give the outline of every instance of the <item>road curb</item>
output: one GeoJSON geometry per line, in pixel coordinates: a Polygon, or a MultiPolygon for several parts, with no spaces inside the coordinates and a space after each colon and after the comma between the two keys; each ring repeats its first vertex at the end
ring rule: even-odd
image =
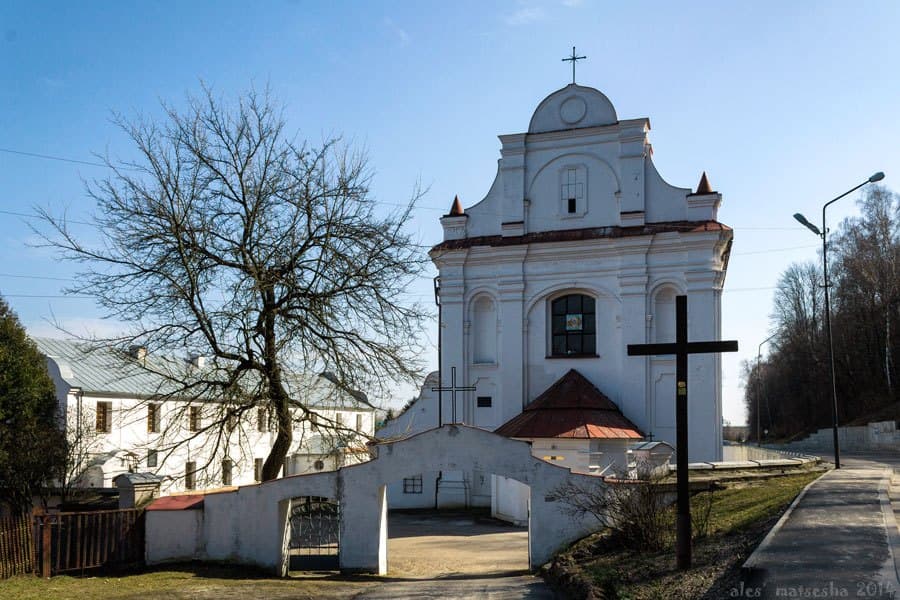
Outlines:
{"type": "Polygon", "coordinates": [[[763,553],[771,543],[774,537],[784,525],[797,505],[805,496],[809,488],[821,480],[824,476],[834,471],[829,471],[812,481],[804,487],[756,549],[751,554],[741,567],[743,571],[747,572],[757,569],[763,553]]]}
{"type": "Polygon", "coordinates": [[[894,474],[893,469],[887,468],[883,470],[883,476],[879,488],[879,498],[882,514],[884,521],[889,551],[892,560],[894,583],[897,587],[893,589],[900,589],[900,532],[889,494],[890,487],[894,474]]]}

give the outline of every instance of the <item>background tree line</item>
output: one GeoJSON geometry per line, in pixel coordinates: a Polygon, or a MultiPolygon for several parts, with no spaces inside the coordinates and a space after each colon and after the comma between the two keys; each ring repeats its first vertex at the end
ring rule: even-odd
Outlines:
{"type": "MultiPolygon", "coordinates": [[[[829,273],[831,288],[832,324],[839,421],[843,425],[865,416],[888,420],[900,416],[897,357],[900,345],[900,196],[882,186],[872,186],[858,201],[860,216],[846,219],[828,236],[829,273]]],[[[794,263],[783,272],[777,284],[772,315],[774,334],[767,357],[757,365],[756,360],[745,362],[745,399],[753,439],[757,439],[757,409],[763,438],[787,438],[831,424],[832,418],[827,334],[825,324],[823,276],[821,258],[817,261],[794,263]]]]}

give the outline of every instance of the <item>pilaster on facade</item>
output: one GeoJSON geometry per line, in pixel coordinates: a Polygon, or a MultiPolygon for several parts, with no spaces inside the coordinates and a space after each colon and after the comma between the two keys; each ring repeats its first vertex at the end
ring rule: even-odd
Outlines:
{"type": "Polygon", "coordinates": [[[467,233],[466,226],[468,219],[468,215],[462,214],[464,215],[452,216],[449,215],[441,217],[440,222],[442,226],[445,240],[465,239],[467,233]]]}

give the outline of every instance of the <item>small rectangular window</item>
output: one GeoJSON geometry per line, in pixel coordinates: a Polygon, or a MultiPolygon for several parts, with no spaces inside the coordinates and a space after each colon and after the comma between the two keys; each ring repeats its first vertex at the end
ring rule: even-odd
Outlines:
{"type": "Polygon", "coordinates": [[[198,406],[190,406],[189,409],[189,431],[196,432],[200,431],[201,427],[201,408],[198,406]]]}
{"type": "Polygon", "coordinates": [[[335,419],[338,426],[343,425],[343,413],[337,411],[335,419]]]}
{"type": "Polygon", "coordinates": [[[107,401],[98,401],[96,407],[96,432],[108,433],[111,432],[112,410],[112,403],[107,401]]]}
{"type": "Polygon", "coordinates": [[[259,408],[257,415],[257,428],[258,432],[267,432],[269,423],[268,412],[265,408],[259,408]]]}
{"type": "Polygon", "coordinates": [[[157,450],[148,450],[147,457],[147,468],[154,468],[158,466],[158,455],[157,450]]]}
{"type": "Polygon", "coordinates": [[[228,486],[232,485],[232,470],[233,464],[230,459],[224,459],[222,462],[222,485],[228,486]]]}
{"type": "Polygon", "coordinates": [[[356,430],[358,431],[362,431],[363,429],[363,416],[361,413],[357,413],[356,416],[356,430]]]}
{"type": "Polygon", "coordinates": [[[318,413],[310,412],[308,416],[312,431],[318,431],[318,413]]]}
{"type": "Polygon", "coordinates": [[[477,397],[477,407],[482,408],[487,408],[492,406],[492,397],[479,396],[481,397],[477,397]]]}
{"type": "Polygon", "coordinates": [[[193,461],[188,461],[185,465],[185,489],[190,490],[194,490],[196,485],[195,475],[196,471],[196,463],[193,461]]]}
{"type": "Polygon", "coordinates": [[[160,429],[160,406],[157,402],[148,404],[147,425],[147,431],[151,433],[158,433],[160,429]]]}
{"type": "Polygon", "coordinates": [[[403,479],[403,494],[419,494],[423,493],[423,482],[421,474],[413,477],[403,479]]]}
{"type": "Polygon", "coordinates": [[[571,214],[576,213],[576,199],[574,198],[568,198],[567,202],[568,202],[567,208],[569,213],[571,214]]]}
{"type": "Polygon", "coordinates": [[[262,481],[263,462],[263,458],[254,458],[254,480],[258,482],[258,481],[262,481]]]}

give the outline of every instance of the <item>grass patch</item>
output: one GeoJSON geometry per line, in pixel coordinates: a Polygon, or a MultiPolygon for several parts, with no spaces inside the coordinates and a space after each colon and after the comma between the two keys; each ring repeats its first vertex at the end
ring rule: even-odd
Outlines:
{"type": "Polygon", "coordinates": [[[693,541],[693,568],[686,572],[676,570],[673,539],[669,539],[664,549],[657,552],[639,552],[625,549],[606,531],[581,540],[555,559],[548,572],[549,578],[566,589],[572,597],[582,598],[592,594],[595,598],[630,600],[659,599],[715,599],[727,597],[730,589],[738,584],[741,565],[796,496],[806,485],[823,474],[823,469],[756,480],[727,483],[725,488],[697,494],[692,498],[692,513],[700,512],[709,505],[708,535],[693,541]]]}
{"type": "Polygon", "coordinates": [[[128,574],[106,575],[79,577],[62,575],[47,579],[30,576],[22,576],[0,581],[0,598],[14,598],[18,600],[144,600],[155,598],[186,600],[245,600],[249,598],[297,599],[342,598],[353,596],[374,585],[375,581],[357,580],[325,576],[320,578],[290,579],[275,578],[261,571],[241,566],[192,563],[128,574]]]}

